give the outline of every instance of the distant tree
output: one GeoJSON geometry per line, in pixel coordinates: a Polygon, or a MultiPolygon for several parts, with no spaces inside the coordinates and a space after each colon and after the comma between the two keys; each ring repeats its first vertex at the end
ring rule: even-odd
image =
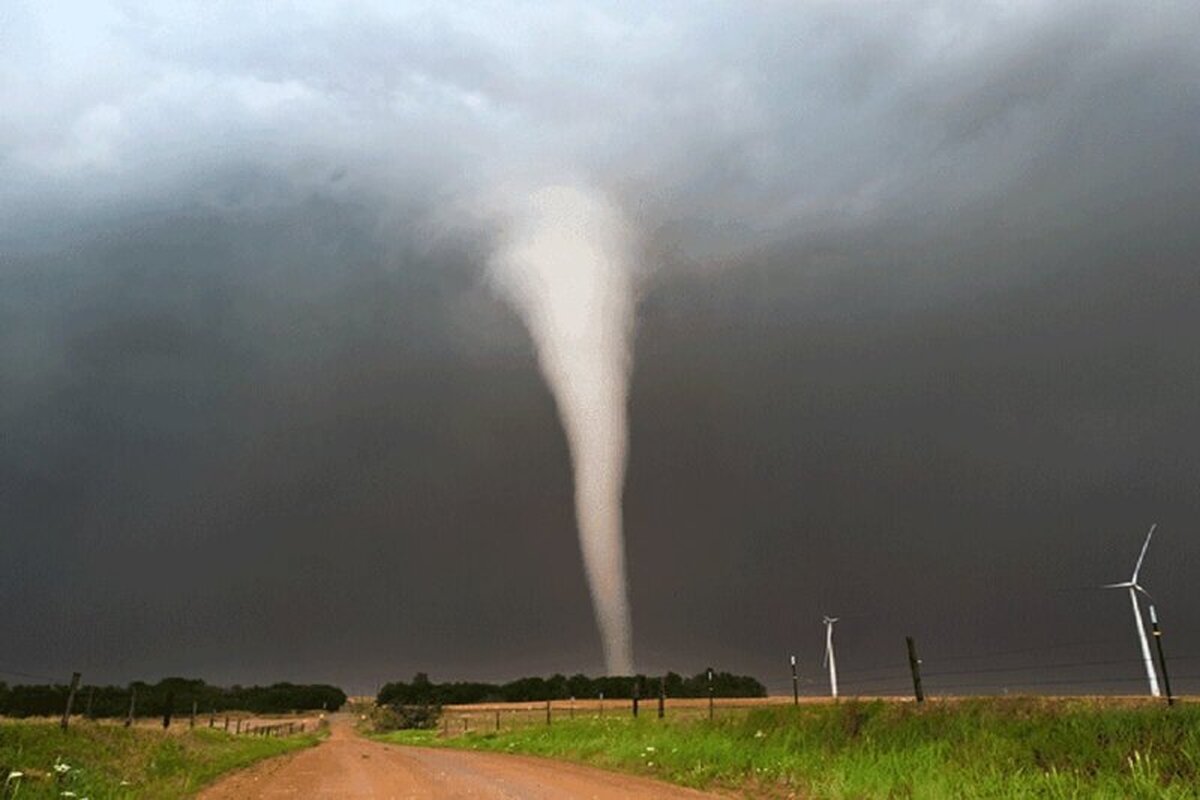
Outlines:
{"type": "MultiPolygon", "coordinates": [[[[548,678],[523,677],[501,685],[470,682],[433,683],[425,673],[418,673],[410,684],[399,682],[384,684],[376,698],[377,705],[469,704],[493,701],[524,702],[573,697],[595,697],[602,691],[606,698],[630,698],[636,681],[643,697],[653,697],[657,692],[659,676],[605,676],[593,678],[577,673],[568,678],[558,673],[548,678]]],[[[766,689],[756,678],[718,671],[714,676],[714,693],[721,697],[765,697],[766,689]]],[[[663,676],[668,697],[706,697],[708,693],[707,672],[701,672],[687,679],[672,671],[663,676]]]]}

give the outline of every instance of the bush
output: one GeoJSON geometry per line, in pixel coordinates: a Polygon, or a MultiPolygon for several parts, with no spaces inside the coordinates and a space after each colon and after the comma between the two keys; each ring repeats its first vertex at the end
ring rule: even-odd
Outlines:
{"type": "Polygon", "coordinates": [[[408,705],[397,704],[378,708],[373,716],[373,725],[376,733],[384,733],[396,730],[431,729],[436,728],[441,715],[441,706],[432,704],[408,705]]]}

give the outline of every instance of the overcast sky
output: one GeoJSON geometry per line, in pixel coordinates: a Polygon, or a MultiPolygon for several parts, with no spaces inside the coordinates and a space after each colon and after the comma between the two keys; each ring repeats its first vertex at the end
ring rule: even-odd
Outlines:
{"type": "Polygon", "coordinates": [[[1149,523],[1160,523],[1142,577],[1159,604],[1180,685],[1200,688],[1200,450],[1200,16],[1194,3],[491,3],[456,10],[447,4],[15,3],[0,9],[0,681],[45,675],[118,682],[180,673],[219,682],[327,680],[357,691],[422,670],[441,680],[600,670],[601,655],[576,541],[567,446],[525,328],[483,277],[495,235],[487,203],[509,187],[583,181],[614,198],[635,226],[641,255],[625,515],[637,663],[641,670],[722,668],[755,674],[784,691],[790,652],[818,691],[825,613],[840,614],[838,659],[846,691],[904,688],[904,634],[917,636],[930,687],[1143,690],[1132,616],[1124,596],[1087,587],[1127,578],[1149,523]]]}

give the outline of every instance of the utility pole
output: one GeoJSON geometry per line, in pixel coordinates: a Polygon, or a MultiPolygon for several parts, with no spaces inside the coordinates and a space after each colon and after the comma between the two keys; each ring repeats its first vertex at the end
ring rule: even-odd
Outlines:
{"type": "Polygon", "coordinates": [[[1155,607],[1152,603],[1149,607],[1152,629],[1152,633],[1155,641],[1160,670],[1163,680],[1163,686],[1168,706],[1173,706],[1174,700],[1170,686],[1165,656],[1162,643],[1162,634],[1160,630],[1156,613],[1155,607]]]}
{"type": "Polygon", "coordinates": [[[795,655],[790,655],[791,676],[792,680],[794,705],[798,706],[798,684],[797,663],[797,659],[795,655]]]}
{"type": "Polygon", "coordinates": [[[80,672],[73,672],[65,707],[61,721],[61,729],[65,731],[67,730],[74,700],[79,684],[81,677],[80,672]]]}
{"type": "Polygon", "coordinates": [[[909,664],[913,682],[916,702],[921,703],[925,700],[920,673],[920,660],[917,656],[914,639],[910,636],[906,636],[906,641],[909,664]]]}

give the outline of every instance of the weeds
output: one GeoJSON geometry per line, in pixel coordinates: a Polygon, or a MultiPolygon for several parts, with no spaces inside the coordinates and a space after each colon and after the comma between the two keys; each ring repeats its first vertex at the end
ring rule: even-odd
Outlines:
{"type": "Polygon", "coordinates": [[[205,729],[170,735],[154,730],[90,723],[77,724],[65,733],[56,725],[38,721],[0,722],[0,798],[11,800],[70,797],[93,800],[185,797],[224,772],[251,764],[255,761],[314,744],[320,739],[317,733],[279,738],[237,737],[221,731],[205,729]]]}
{"type": "MultiPolygon", "coordinates": [[[[663,721],[613,716],[558,722],[551,726],[437,739],[425,731],[421,743],[564,758],[647,775],[694,787],[739,789],[752,796],[839,798],[890,797],[939,798],[1200,798],[1200,706],[1185,704],[1168,711],[1162,707],[1086,700],[999,698],[932,702],[924,704],[846,701],[837,704],[752,709],[714,721],[663,721]]],[[[380,736],[383,741],[405,742],[405,736],[380,736]]]]}

